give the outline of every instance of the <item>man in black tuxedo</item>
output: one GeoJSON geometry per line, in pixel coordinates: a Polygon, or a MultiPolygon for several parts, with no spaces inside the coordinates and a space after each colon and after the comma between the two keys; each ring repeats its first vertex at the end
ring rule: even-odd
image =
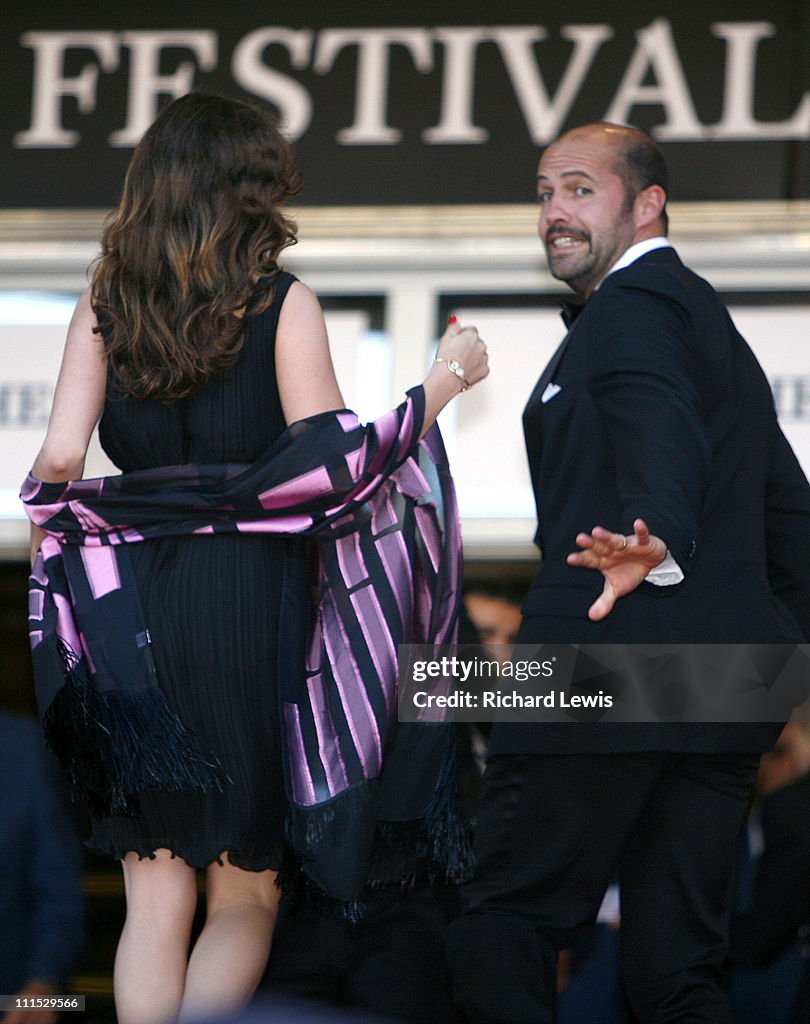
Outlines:
{"type": "MultiPolygon", "coordinates": [[[[526,443],[539,519],[536,541],[544,557],[529,594],[517,643],[797,643],[810,636],[810,487],[780,430],[766,378],[711,287],[684,266],[667,241],[667,176],[661,151],[645,134],[624,126],[598,124],[571,131],[545,150],[538,166],[539,230],[553,275],[569,285],[583,302],[564,340],[536,387],[523,415],[526,443]]],[[[593,921],[605,888],[618,872],[621,890],[623,971],[631,1006],[642,1024],[731,1024],[722,983],[735,848],[759,754],[773,744],[778,725],[588,723],[570,724],[494,724],[477,833],[478,869],[464,896],[464,911],[448,932],[447,946],[459,1003],[474,1024],[542,1024],[553,1021],[556,953],[576,929],[593,921]]]]}

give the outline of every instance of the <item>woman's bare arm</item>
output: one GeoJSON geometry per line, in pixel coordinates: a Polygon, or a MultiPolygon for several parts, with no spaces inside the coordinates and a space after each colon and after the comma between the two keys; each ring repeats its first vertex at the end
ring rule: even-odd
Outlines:
{"type": "MultiPolygon", "coordinates": [[[[87,447],[103,407],[106,379],[106,364],[102,342],[92,330],[96,323],[88,289],[80,298],[70,323],[45,439],[32,467],[33,476],[48,483],[80,478],[83,473],[87,447]]],[[[32,560],[44,535],[38,528],[32,526],[32,560]]]]}
{"type": "MultiPolygon", "coordinates": [[[[314,293],[300,281],[291,286],[282,306],[276,340],[276,373],[283,411],[288,424],[314,414],[345,407],[334,373],[322,310],[314,293]]],[[[452,323],[440,342],[439,353],[446,360],[454,359],[464,368],[466,380],[472,385],[488,374],[486,348],[473,327],[462,328],[452,323]]],[[[443,407],[462,390],[463,382],[447,369],[446,363],[432,366],[423,382],[426,400],[426,410],[423,434],[427,431],[443,407]]]]}

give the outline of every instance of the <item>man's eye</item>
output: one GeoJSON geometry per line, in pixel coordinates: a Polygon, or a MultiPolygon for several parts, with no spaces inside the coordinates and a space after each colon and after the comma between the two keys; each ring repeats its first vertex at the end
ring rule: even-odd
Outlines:
{"type": "Polygon", "coordinates": [[[541,205],[549,202],[552,197],[552,193],[549,191],[538,193],[538,201],[541,205]]]}
{"type": "Polygon", "coordinates": [[[580,185],[576,187],[575,192],[576,195],[582,196],[591,194],[591,189],[584,185],[580,185]]]}

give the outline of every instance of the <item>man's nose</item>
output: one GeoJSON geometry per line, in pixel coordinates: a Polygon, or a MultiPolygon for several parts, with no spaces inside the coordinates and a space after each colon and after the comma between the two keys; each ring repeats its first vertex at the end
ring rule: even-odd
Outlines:
{"type": "Polygon", "coordinates": [[[553,228],[557,228],[564,229],[570,227],[570,218],[565,210],[560,206],[554,207],[552,202],[542,208],[539,224],[540,234],[544,237],[553,228]]]}

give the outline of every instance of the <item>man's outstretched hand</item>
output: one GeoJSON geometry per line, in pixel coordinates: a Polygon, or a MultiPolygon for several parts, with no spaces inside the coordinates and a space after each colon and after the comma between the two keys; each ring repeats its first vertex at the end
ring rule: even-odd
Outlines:
{"type": "Polygon", "coordinates": [[[634,533],[630,536],[612,532],[600,526],[594,527],[590,534],[581,532],[576,538],[576,544],[582,549],[567,556],[568,565],[600,570],[605,580],[602,594],[589,609],[588,616],[593,621],[600,621],[610,613],[617,599],[635,590],[651,571],[663,561],[666,555],[667,547],[663,540],[650,534],[646,524],[642,519],[636,519],[633,525],[634,533]]]}

